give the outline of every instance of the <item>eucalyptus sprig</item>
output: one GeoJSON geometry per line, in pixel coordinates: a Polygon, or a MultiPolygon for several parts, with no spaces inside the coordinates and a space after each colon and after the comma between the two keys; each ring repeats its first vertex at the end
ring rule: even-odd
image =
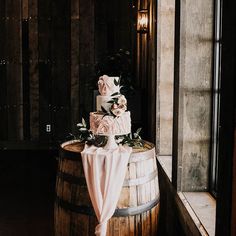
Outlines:
{"type": "Polygon", "coordinates": [[[143,147],[144,143],[144,142],[139,134],[140,134],[140,133],[142,129],[143,128],[138,128],[133,134],[132,136],[132,133],[128,135],[124,135],[122,140],[122,137],[121,140],[119,143],[120,144],[125,145],[125,144],[131,147],[136,147],[138,148],[143,147]]]}
{"type": "Polygon", "coordinates": [[[77,139],[78,139],[82,142],[91,141],[95,139],[95,138],[92,132],[88,130],[86,122],[84,118],[83,117],[81,122],[77,124],[78,130],[78,134],[77,139]]]}

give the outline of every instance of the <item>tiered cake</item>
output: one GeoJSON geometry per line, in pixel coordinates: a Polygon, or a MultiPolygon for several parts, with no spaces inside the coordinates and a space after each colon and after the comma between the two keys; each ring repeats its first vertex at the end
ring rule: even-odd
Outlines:
{"type": "Polygon", "coordinates": [[[96,99],[96,103],[97,111],[90,113],[90,129],[94,134],[99,135],[104,135],[108,136],[121,135],[129,134],[131,131],[131,122],[130,113],[127,109],[127,101],[124,95],[120,94],[120,88],[119,77],[111,77],[104,75],[99,78],[98,84],[99,94],[96,99]]]}

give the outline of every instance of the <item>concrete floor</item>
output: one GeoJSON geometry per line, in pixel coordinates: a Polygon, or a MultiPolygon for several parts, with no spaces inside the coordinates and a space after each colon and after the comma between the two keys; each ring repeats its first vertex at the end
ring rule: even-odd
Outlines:
{"type": "Polygon", "coordinates": [[[2,151],[0,154],[0,236],[53,236],[53,210],[56,169],[57,163],[54,157],[54,153],[46,151],[2,151]]]}

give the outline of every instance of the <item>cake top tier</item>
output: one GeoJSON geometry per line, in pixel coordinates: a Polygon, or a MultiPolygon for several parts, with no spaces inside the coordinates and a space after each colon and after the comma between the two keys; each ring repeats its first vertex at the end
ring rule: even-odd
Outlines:
{"type": "Polygon", "coordinates": [[[120,92],[119,77],[110,77],[106,75],[102,75],[104,76],[99,77],[98,85],[99,93],[103,96],[110,96],[115,93],[119,93],[120,92]]]}

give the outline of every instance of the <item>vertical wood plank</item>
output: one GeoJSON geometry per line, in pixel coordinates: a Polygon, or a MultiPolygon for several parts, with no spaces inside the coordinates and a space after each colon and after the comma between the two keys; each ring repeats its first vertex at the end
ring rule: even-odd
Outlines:
{"type": "Polygon", "coordinates": [[[30,84],[29,75],[30,77],[29,70],[29,23],[28,18],[29,10],[28,6],[29,4],[28,0],[22,0],[22,5],[21,3],[22,11],[22,41],[20,45],[21,45],[22,51],[22,75],[23,91],[22,89],[23,97],[23,115],[24,113],[23,120],[23,131],[24,139],[30,139],[30,93],[30,84]]]}
{"type": "Polygon", "coordinates": [[[129,216],[129,236],[134,236],[135,234],[135,216],[129,216]]]}
{"type": "Polygon", "coordinates": [[[21,0],[15,1],[6,1],[6,15],[7,19],[6,24],[7,25],[6,30],[7,46],[6,44],[7,52],[7,102],[9,106],[8,113],[8,140],[23,140],[23,109],[22,72],[22,68],[21,64],[22,60],[21,41],[22,41],[21,18],[21,0]]]}
{"type": "Polygon", "coordinates": [[[30,113],[29,104],[30,100],[29,91],[30,86],[29,75],[29,41],[28,34],[29,36],[28,20],[26,19],[22,21],[22,44],[21,42],[22,49],[22,73],[23,91],[22,89],[23,97],[23,114],[24,112],[23,121],[23,129],[24,139],[29,139],[30,137],[30,113]]]}
{"type": "Polygon", "coordinates": [[[0,1],[0,27],[1,31],[0,38],[0,85],[0,131],[1,129],[0,136],[0,140],[7,140],[8,136],[8,123],[7,102],[7,87],[6,66],[6,10],[5,12],[6,6],[6,2],[7,1],[4,0],[0,1]]]}
{"type": "Polygon", "coordinates": [[[52,63],[51,67],[52,77],[52,105],[54,108],[52,112],[53,136],[53,140],[63,140],[69,132],[70,118],[69,119],[70,109],[70,33],[70,1],[66,0],[56,1],[58,0],[52,0],[52,26],[51,31],[52,35],[51,48],[52,63]]]}
{"type": "Polygon", "coordinates": [[[149,94],[147,103],[149,104],[148,113],[147,115],[148,119],[147,123],[148,137],[150,141],[155,142],[156,137],[156,132],[153,132],[153,130],[156,130],[156,83],[157,77],[156,72],[157,52],[157,48],[156,37],[157,39],[156,20],[157,10],[156,1],[152,0],[149,0],[148,4],[149,10],[149,19],[150,23],[149,32],[148,47],[147,55],[148,59],[147,70],[148,78],[147,89],[149,94]]]}
{"type": "Polygon", "coordinates": [[[37,140],[39,137],[39,79],[38,52],[38,0],[28,0],[29,8],[28,6],[29,13],[28,11],[29,17],[29,81],[29,87],[30,107],[30,136],[32,140],[37,140]]]}
{"type": "Polygon", "coordinates": [[[79,32],[80,36],[79,41],[79,46],[80,50],[79,57],[79,65],[80,69],[79,73],[80,87],[83,86],[84,89],[80,89],[80,111],[79,109],[80,116],[86,116],[88,119],[89,113],[92,109],[92,97],[93,97],[91,89],[89,89],[89,85],[93,79],[94,73],[94,16],[94,0],[83,1],[83,4],[80,5],[79,10],[80,19],[79,32]]]}
{"type": "Polygon", "coordinates": [[[42,0],[38,0],[38,48],[39,52],[38,53],[39,61],[38,65],[39,81],[39,140],[50,141],[51,139],[51,133],[46,133],[46,125],[51,123],[51,112],[52,108],[51,103],[51,89],[52,91],[51,84],[51,64],[52,60],[51,55],[51,8],[52,0],[48,0],[46,1],[42,0]]]}
{"type": "MultiPolygon", "coordinates": [[[[137,206],[138,205],[137,200],[137,187],[135,186],[130,186],[130,206],[133,207],[137,206]]],[[[136,177],[136,164],[134,163],[129,163],[129,169],[130,179],[136,179],[137,175],[136,177]]]]}
{"type": "Polygon", "coordinates": [[[78,123],[79,119],[79,67],[79,51],[80,53],[79,46],[79,1],[77,0],[71,0],[71,125],[72,133],[75,133],[76,129],[76,124],[78,123]]]}
{"type": "Polygon", "coordinates": [[[29,8],[29,1],[31,0],[22,0],[22,19],[24,20],[28,20],[29,8]]]}

